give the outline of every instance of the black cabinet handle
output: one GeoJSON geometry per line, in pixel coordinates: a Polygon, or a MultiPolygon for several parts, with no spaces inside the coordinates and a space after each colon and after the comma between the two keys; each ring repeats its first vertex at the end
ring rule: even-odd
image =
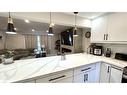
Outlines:
{"type": "Polygon", "coordinates": [[[91,67],[81,70],[81,72],[84,71],[91,69],[91,67]]]}
{"type": "Polygon", "coordinates": [[[106,40],[108,40],[108,34],[106,34],[106,40]]]}
{"type": "Polygon", "coordinates": [[[105,39],[105,33],[104,35],[104,41],[105,39]]]}
{"type": "Polygon", "coordinates": [[[84,74],[84,82],[88,81],[88,74],[84,74]]]}
{"type": "Polygon", "coordinates": [[[55,78],[53,78],[48,81],[52,81],[62,78],[67,76],[63,75],[55,78]]]}
{"type": "Polygon", "coordinates": [[[110,66],[108,66],[107,74],[108,73],[110,72],[110,66]]]}

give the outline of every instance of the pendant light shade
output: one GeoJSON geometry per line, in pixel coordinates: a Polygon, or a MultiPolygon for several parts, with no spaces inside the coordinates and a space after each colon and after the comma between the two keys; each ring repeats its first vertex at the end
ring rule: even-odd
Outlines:
{"type": "Polygon", "coordinates": [[[48,33],[49,36],[53,36],[54,35],[53,30],[53,28],[51,18],[51,11],[50,14],[50,22],[49,26],[48,33]]]}
{"type": "Polygon", "coordinates": [[[76,17],[78,13],[79,12],[74,12],[75,16],[75,25],[73,35],[75,37],[79,36],[77,34],[77,27],[76,22],[77,18],[76,17]]]}
{"type": "Polygon", "coordinates": [[[17,34],[14,28],[13,20],[12,19],[10,15],[10,11],[9,13],[8,22],[7,29],[6,33],[9,34],[17,34]]]}
{"type": "Polygon", "coordinates": [[[73,34],[74,32],[73,36],[75,37],[79,36],[77,34],[77,29],[74,29],[74,30],[73,34]]]}
{"type": "Polygon", "coordinates": [[[53,36],[54,35],[53,30],[53,28],[51,27],[49,27],[48,34],[49,36],[53,36]]]}

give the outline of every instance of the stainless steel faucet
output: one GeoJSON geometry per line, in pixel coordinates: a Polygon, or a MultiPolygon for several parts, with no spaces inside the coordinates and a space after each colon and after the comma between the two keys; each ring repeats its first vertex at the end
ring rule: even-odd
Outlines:
{"type": "Polygon", "coordinates": [[[65,60],[66,58],[65,52],[63,50],[61,53],[61,60],[65,60]]]}

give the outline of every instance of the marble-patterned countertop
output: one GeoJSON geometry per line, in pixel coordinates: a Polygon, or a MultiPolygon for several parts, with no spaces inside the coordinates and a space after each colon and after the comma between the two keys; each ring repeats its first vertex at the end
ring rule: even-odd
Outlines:
{"type": "Polygon", "coordinates": [[[119,67],[124,68],[126,65],[127,67],[127,62],[114,59],[110,58],[108,58],[101,56],[96,56],[88,54],[83,53],[79,53],[77,54],[72,54],[66,55],[66,60],[61,60],[61,56],[55,56],[42,58],[38,58],[22,60],[14,61],[14,63],[8,65],[0,64],[0,82],[3,83],[8,83],[15,82],[23,80],[30,79],[40,76],[41,76],[55,72],[56,72],[69,69],[72,68],[78,67],[80,66],[89,64],[102,61],[109,63],[113,65],[115,65],[119,67]]]}

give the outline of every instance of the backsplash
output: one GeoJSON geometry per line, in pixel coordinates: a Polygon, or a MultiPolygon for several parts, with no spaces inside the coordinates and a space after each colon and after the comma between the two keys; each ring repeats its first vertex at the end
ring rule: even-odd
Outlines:
{"type": "Polygon", "coordinates": [[[106,50],[106,48],[111,48],[112,54],[113,57],[115,54],[116,53],[126,53],[127,55],[127,44],[112,44],[106,43],[104,44],[98,44],[96,45],[101,45],[105,48],[103,49],[106,50]]]}

